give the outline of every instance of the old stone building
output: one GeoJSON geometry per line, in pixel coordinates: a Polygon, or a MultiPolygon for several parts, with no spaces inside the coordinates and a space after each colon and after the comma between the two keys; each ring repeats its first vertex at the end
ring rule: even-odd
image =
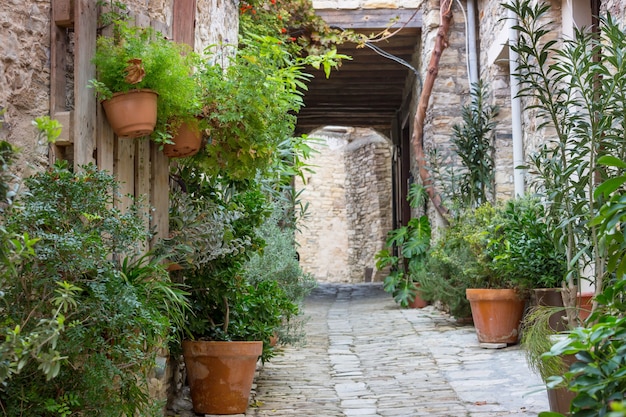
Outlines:
{"type": "MultiPolygon", "coordinates": [[[[428,102],[423,128],[424,155],[434,148],[444,153],[450,151],[452,126],[461,122],[461,107],[469,102],[470,84],[482,80],[489,88],[488,102],[499,107],[495,136],[495,187],[497,199],[508,199],[527,190],[531,181],[529,172],[518,167],[526,165],[531,154],[554,133],[538,128],[538,120],[533,113],[524,109],[531,104],[515,97],[519,88],[515,78],[515,57],[510,50],[508,41],[517,35],[511,29],[515,21],[498,0],[469,0],[460,2],[450,2],[452,16],[444,47],[437,66],[437,74],[428,102]]],[[[405,87],[398,97],[397,113],[392,117],[390,125],[376,128],[391,144],[391,191],[383,198],[391,198],[391,205],[378,205],[392,210],[386,214],[390,222],[380,222],[392,228],[405,224],[409,218],[405,201],[406,183],[421,180],[413,141],[416,135],[414,122],[423,83],[429,72],[429,64],[441,24],[440,0],[428,0],[413,2],[339,2],[316,0],[314,4],[319,13],[330,22],[337,21],[350,28],[368,33],[366,27],[380,16],[398,16],[397,22],[389,29],[400,34],[412,25],[418,29],[412,51],[403,50],[405,63],[413,67],[405,73],[405,87]],[[352,20],[342,17],[351,13],[355,16],[352,20]],[[415,10],[419,13],[406,13],[415,10]]],[[[350,248],[383,247],[385,232],[375,235],[352,229],[345,222],[348,190],[337,188],[334,193],[340,196],[335,204],[343,209],[330,221],[328,217],[333,210],[313,210],[300,239],[304,267],[321,280],[363,281],[370,278],[371,258],[349,256],[350,248]],[[323,266],[336,263],[342,256],[348,263],[330,273],[323,266]],[[318,236],[322,223],[333,245],[328,245],[318,236]]],[[[589,2],[550,0],[549,18],[554,22],[554,38],[572,38],[575,28],[591,27],[594,16],[610,14],[619,22],[626,24],[625,2],[618,0],[589,2]]],[[[319,194],[315,181],[324,181],[327,172],[340,172],[346,165],[336,160],[316,160],[316,172],[302,197],[314,207],[319,194]]],[[[366,81],[392,87],[392,78],[370,59],[360,57],[358,49],[343,47],[347,54],[355,54],[353,65],[364,71],[381,71],[377,80],[372,74],[366,81]]],[[[341,125],[347,119],[344,112],[340,119],[325,114],[330,124],[351,128],[371,126],[377,122],[353,118],[356,124],[341,125]]],[[[345,100],[339,92],[327,91],[327,102],[345,100]]],[[[427,210],[437,225],[443,220],[430,203],[427,210]]],[[[345,86],[356,83],[364,75],[355,71],[345,86]]],[[[364,158],[359,172],[367,172],[370,162],[364,158]]],[[[380,43],[381,49],[395,49],[391,43],[380,43]]],[[[353,154],[351,164],[359,165],[358,154],[353,154]]],[[[305,123],[309,126],[309,114],[305,113],[305,123]]],[[[326,200],[325,205],[333,208],[333,202],[326,200]]],[[[320,117],[317,128],[325,125],[320,117]]],[[[354,105],[355,113],[364,110],[354,105]]],[[[371,96],[373,106],[377,96],[371,96]]],[[[306,133],[315,130],[310,126],[306,133]]]]}
{"type": "Polygon", "coordinates": [[[300,259],[302,267],[319,279],[328,282],[359,282],[376,280],[374,254],[382,248],[387,231],[391,229],[392,219],[391,145],[388,139],[371,130],[339,127],[327,127],[310,134],[318,140],[315,144],[316,154],[310,162],[315,173],[308,175],[306,184],[298,183],[298,187],[305,190],[303,196],[309,205],[306,218],[302,223],[301,232],[298,236],[300,259]]]}

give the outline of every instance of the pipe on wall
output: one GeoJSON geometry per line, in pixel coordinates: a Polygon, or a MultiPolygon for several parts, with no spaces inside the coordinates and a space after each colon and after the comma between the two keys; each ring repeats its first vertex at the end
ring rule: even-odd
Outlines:
{"type": "Polygon", "coordinates": [[[510,46],[516,43],[519,35],[516,29],[514,28],[517,23],[517,16],[512,10],[508,10],[507,20],[509,27],[509,55],[510,79],[511,101],[512,135],[513,160],[514,164],[513,170],[514,188],[515,196],[522,196],[525,192],[525,187],[524,170],[517,167],[524,166],[524,158],[522,126],[521,100],[518,95],[520,90],[519,80],[515,75],[517,69],[518,55],[510,46]]]}
{"type": "Polygon", "coordinates": [[[477,38],[476,31],[477,27],[476,14],[476,0],[467,0],[466,4],[467,10],[467,41],[469,65],[468,64],[470,85],[478,82],[478,69],[477,46],[477,38]]]}

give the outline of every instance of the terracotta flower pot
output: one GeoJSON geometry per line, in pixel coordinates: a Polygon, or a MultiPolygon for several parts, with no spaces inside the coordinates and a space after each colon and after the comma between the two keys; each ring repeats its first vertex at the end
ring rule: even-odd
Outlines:
{"type": "Polygon", "coordinates": [[[102,102],[109,123],[116,134],[121,137],[135,138],[148,135],[153,132],[156,125],[157,115],[157,98],[158,94],[151,90],[144,89],[140,90],[135,90],[124,93],[117,93],[113,94],[112,98],[102,102]]]}
{"type": "MultiPolygon", "coordinates": [[[[560,388],[547,389],[547,393],[550,411],[557,412],[566,416],[570,416],[570,412],[571,403],[577,394],[567,389],[567,387],[558,387],[560,388]]],[[[565,367],[564,372],[570,368],[572,364],[577,361],[574,355],[563,355],[563,362],[565,367]]]]}
{"type": "Polygon", "coordinates": [[[466,289],[466,296],[470,303],[474,323],[479,342],[484,343],[500,343],[513,344],[517,343],[519,335],[519,329],[525,305],[525,300],[521,299],[518,293],[512,289],[466,289]]]}
{"type": "Polygon", "coordinates": [[[413,302],[408,305],[409,308],[416,308],[420,309],[426,307],[428,304],[428,302],[424,300],[421,296],[421,295],[420,291],[418,291],[415,296],[415,298],[413,302]]]}
{"type": "Polygon", "coordinates": [[[244,414],[247,408],[257,361],[262,352],[263,345],[262,341],[242,342],[183,341],[182,345],[184,358],[194,411],[200,414],[244,414]]]}
{"type": "MultiPolygon", "coordinates": [[[[531,297],[531,305],[536,306],[563,307],[562,291],[561,288],[538,288],[532,290],[531,297]]],[[[566,315],[565,311],[557,311],[550,316],[549,322],[550,328],[556,332],[565,331],[568,327],[563,317],[566,315]]]]}
{"type": "Polygon", "coordinates": [[[172,138],[173,144],[165,144],[163,148],[163,153],[170,158],[178,158],[191,156],[197,153],[201,146],[202,138],[198,123],[182,123],[178,129],[177,134],[172,138]]]}

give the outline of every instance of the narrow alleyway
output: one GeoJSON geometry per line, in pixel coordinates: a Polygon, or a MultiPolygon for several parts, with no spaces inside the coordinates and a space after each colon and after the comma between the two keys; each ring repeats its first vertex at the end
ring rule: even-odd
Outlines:
{"type": "Polygon", "coordinates": [[[289,348],[263,366],[256,378],[256,391],[253,398],[254,405],[248,409],[246,416],[302,417],[368,416],[397,417],[430,416],[463,416],[482,417],[505,416],[536,416],[538,412],[548,410],[547,398],[539,378],[528,369],[522,351],[516,346],[498,350],[479,349],[473,327],[459,325],[431,306],[421,310],[399,309],[378,284],[321,284],[307,300],[305,313],[311,317],[307,325],[307,345],[302,348],[289,348]]]}

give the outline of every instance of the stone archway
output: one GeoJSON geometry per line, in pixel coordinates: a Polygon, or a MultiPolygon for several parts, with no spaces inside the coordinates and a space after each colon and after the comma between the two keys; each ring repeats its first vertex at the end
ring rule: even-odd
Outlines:
{"type": "MultiPolygon", "coordinates": [[[[313,132],[308,136],[320,139],[314,146],[318,152],[311,162],[315,174],[309,174],[301,197],[304,203],[309,203],[308,216],[301,222],[301,230],[297,235],[301,265],[304,271],[310,273],[320,282],[356,282],[379,281],[383,277],[376,272],[374,254],[383,248],[387,233],[392,227],[392,146],[389,139],[371,129],[329,126],[313,132]]],[[[302,190],[303,184],[299,179],[295,187],[302,190]]]]}

